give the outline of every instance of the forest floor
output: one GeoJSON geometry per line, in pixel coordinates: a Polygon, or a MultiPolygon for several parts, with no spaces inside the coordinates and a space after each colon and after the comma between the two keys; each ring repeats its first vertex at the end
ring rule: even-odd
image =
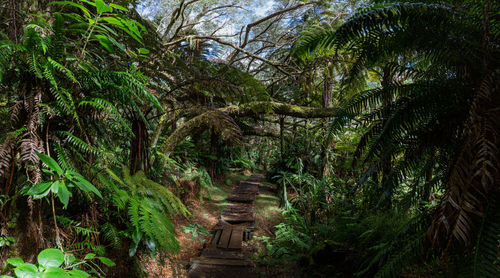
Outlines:
{"type": "MultiPolygon", "coordinates": [[[[180,252],[172,257],[164,259],[159,256],[155,259],[151,259],[146,256],[141,256],[140,263],[144,272],[147,273],[147,277],[185,277],[187,268],[195,257],[199,256],[205,242],[210,239],[211,235],[209,231],[217,224],[219,216],[226,206],[226,199],[230,194],[234,186],[238,185],[240,181],[245,180],[250,176],[250,173],[243,173],[235,171],[229,173],[224,177],[214,182],[215,187],[210,189],[203,194],[203,200],[198,196],[192,194],[185,200],[188,210],[192,213],[190,217],[186,218],[175,218],[174,223],[176,228],[177,238],[180,243],[180,252]]],[[[281,211],[278,207],[278,199],[275,193],[275,189],[273,185],[268,183],[264,183],[255,202],[254,212],[255,222],[255,236],[267,236],[272,237],[274,226],[282,220],[281,211]]],[[[244,248],[250,251],[255,254],[261,246],[257,241],[253,240],[244,243],[244,248]]]]}

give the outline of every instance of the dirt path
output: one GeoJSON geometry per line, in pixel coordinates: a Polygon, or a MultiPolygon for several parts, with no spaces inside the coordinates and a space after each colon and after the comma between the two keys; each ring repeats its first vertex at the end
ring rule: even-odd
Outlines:
{"type": "Polygon", "coordinates": [[[233,189],[232,193],[227,199],[228,202],[226,207],[219,217],[219,221],[212,230],[212,237],[210,241],[206,243],[200,257],[196,258],[191,266],[187,276],[189,278],[211,278],[234,277],[241,278],[258,277],[258,276],[249,257],[251,255],[242,249],[242,242],[251,239],[254,229],[254,215],[253,211],[255,198],[258,192],[260,183],[264,178],[260,175],[252,175],[248,180],[240,182],[240,184],[233,189]]]}

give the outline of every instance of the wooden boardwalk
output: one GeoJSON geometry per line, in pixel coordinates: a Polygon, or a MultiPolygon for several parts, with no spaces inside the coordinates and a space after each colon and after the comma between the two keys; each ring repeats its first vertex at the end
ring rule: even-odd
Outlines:
{"type": "Polygon", "coordinates": [[[242,249],[242,243],[247,240],[251,239],[254,229],[254,216],[253,212],[254,202],[259,189],[260,182],[264,179],[261,175],[253,175],[247,180],[242,182],[234,188],[230,196],[226,199],[228,202],[226,208],[221,214],[218,222],[212,231],[212,237],[210,241],[206,243],[200,257],[196,258],[192,264],[187,276],[189,278],[221,278],[226,277],[249,278],[259,277],[258,276],[249,257],[249,254],[245,254],[242,249]]]}

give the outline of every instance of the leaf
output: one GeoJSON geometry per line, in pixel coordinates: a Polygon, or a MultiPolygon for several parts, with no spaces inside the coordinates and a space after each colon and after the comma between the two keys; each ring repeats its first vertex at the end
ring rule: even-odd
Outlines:
{"type": "Polygon", "coordinates": [[[116,264],[111,260],[105,257],[97,257],[97,259],[98,259],[104,264],[107,266],[115,266],[116,264]]]}
{"type": "Polygon", "coordinates": [[[150,239],[146,239],[148,240],[145,240],[146,245],[149,249],[151,252],[151,253],[155,255],[157,250],[156,248],[156,244],[154,240],[150,239]]]}
{"type": "Polygon", "coordinates": [[[97,255],[93,253],[88,253],[84,258],[84,260],[90,260],[92,259],[97,255]]]}
{"type": "Polygon", "coordinates": [[[114,10],[109,6],[102,0],[96,0],[95,2],[97,10],[97,13],[101,14],[105,12],[111,12],[114,10]]]}
{"type": "Polygon", "coordinates": [[[70,271],[69,272],[70,276],[76,278],[86,278],[91,276],[86,272],[81,270],[72,270],[70,271]]]}
{"type": "Polygon", "coordinates": [[[117,4],[112,3],[108,6],[115,8],[119,10],[126,11],[128,11],[128,9],[122,6],[117,4]]]}
{"type": "Polygon", "coordinates": [[[96,7],[96,5],[94,1],[83,0],[79,0],[86,3],[92,6],[96,7]]]}
{"type": "Polygon", "coordinates": [[[43,273],[41,277],[44,278],[69,278],[70,276],[66,271],[60,268],[56,267],[48,267],[43,273]]]}
{"type": "Polygon", "coordinates": [[[48,166],[51,170],[56,171],[58,175],[62,175],[64,171],[62,169],[55,160],[48,156],[42,153],[38,153],[38,151],[36,154],[44,164],[48,166]]]}
{"type": "Polygon", "coordinates": [[[150,51],[148,49],[144,48],[139,48],[139,53],[142,54],[146,55],[150,53],[150,51]]]}
{"type": "Polygon", "coordinates": [[[78,182],[75,182],[75,186],[76,185],[82,190],[86,192],[92,192],[94,193],[101,198],[102,198],[102,196],[99,190],[87,180],[84,177],[77,173],[72,171],[68,171],[72,177],[78,180],[78,182]]]}
{"type": "Polygon", "coordinates": [[[7,262],[12,265],[16,267],[22,264],[24,264],[24,262],[22,258],[15,257],[17,258],[11,258],[7,259],[7,262]]]}
{"type": "Polygon", "coordinates": [[[71,194],[68,189],[65,183],[60,183],[59,188],[57,195],[59,199],[64,206],[64,209],[67,208],[68,202],[69,204],[69,199],[71,194]]]}
{"type": "Polygon", "coordinates": [[[64,261],[64,253],[61,251],[57,249],[51,248],[44,250],[40,252],[37,258],[39,264],[45,267],[46,268],[53,267],[57,267],[61,266],[64,261]]]}
{"type": "Polygon", "coordinates": [[[15,268],[14,272],[18,278],[38,278],[39,276],[38,270],[36,266],[32,264],[28,263],[25,263],[15,268]]]}
{"type": "Polygon", "coordinates": [[[50,190],[55,194],[57,194],[59,189],[59,187],[61,183],[60,181],[54,181],[54,182],[51,187],[50,190]]]}
{"type": "Polygon", "coordinates": [[[108,52],[113,53],[115,52],[114,48],[112,44],[108,38],[106,36],[102,35],[96,35],[93,37],[96,37],[99,42],[108,52]]]}
{"type": "Polygon", "coordinates": [[[125,45],[117,41],[112,37],[108,37],[109,41],[119,48],[120,50],[125,51],[126,49],[125,50],[125,45]]]}
{"type": "Polygon", "coordinates": [[[27,195],[40,195],[47,191],[51,185],[53,183],[50,181],[46,181],[48,182],[42,182],[37,184],[28,190],[27,195]]]}
{"type": "Polygon", "coordinates": [[[136,230],[132,236],[132,241],[133,241],[131,246],[129,250],[129,255],[130,257],[134,256],[137,250],[137,248],[139,244],[142,237],[142,233],[136,230]]]}
{"type": "Polygon", "coordinates": [[[76,257],[72,254],[68,253],[69,254],[66,254],[65,260],[65,264],[68,265],[69,265],[77,261],[76,257]]]}
{"type": "Polygon", "coordinates": [[[110,24],[123,29],[124,25],[119,19],[115,17],[110,17],[110,16],[108,17],[103,17],[98,20],[103,20],[109,23],[110,24]]]}
{"type": "Polygon", "coordinates": [[[55,2],[50,2],[49,5],[70,5],[78,8],[85,13],[86,16],[90,18],[91,16],[89,10],[82,5],[74,2],[68,1],[53,1],[55,2]]]}

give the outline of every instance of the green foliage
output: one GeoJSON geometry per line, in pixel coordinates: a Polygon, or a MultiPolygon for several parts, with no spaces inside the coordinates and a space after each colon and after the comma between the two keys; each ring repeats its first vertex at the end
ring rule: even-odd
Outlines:
{"type": "MultiPolygon", "coordinates": [[[[182,229],[184,233],[188,233],[191,234],[191,239],[196,239],[201,236],[206,236],[210,235],[210,233],[208,229],[197,223],[193,223],[195,224],[190,224],[182,226],[182,229]]],[[[203,241],[205,240],[200,238],[199,241],[201,242],[205,242],[203,241]]]]}
{"type": "MultiPolygon", "coordinates": [[[[69,232],[73,235],[73,239],[71,243],[66,245],[65,247],[71,250],[89,250],[100,255],[104,255],[105,249],[102,245],[98,245],[95,240],[99,236],[100,232],[94,227],[84,227],[81,222],[76,221],[64,216],[57,216],[57,222],[69,232]]],[[[102,230],[104,234],[105,230],[103,225],[102,230]]]]}
{"type": "Polygon", "coordinates": [[[267,253],[265,258],[269,259],[274,258],[280,260],[297,260],[305,256],[311,256],[311,251],[316,247],[315,243],[317,239],[312,238],[316,227],[308,225],[306,219],[304,218],[298,213],[292,209],[285,212],[285,222],[277,225],[275,233],[275,239],[271,240],[267,237],[254,237],[258,240],[263,241],[266,245],[267,253]]]}
{"type": "Polygon", "coordinates": [[[102,196],[98,189],[81,175],[74,171],[61,168],[59,164],[53,159],[45,154],[37,153],[37,155],[44,164],[50,168],[45,171],[50,177],[50,181],[42,182],[30,188],[26,194],[33,195],[35,199],[45,198],[50,192],[57,196],[66,209],[72,194],[71,190],[74,186],[83,192],[88,193],[92,192],[102,199],[102,196]]]}
{"type": "MultiPolygon", "coordinates": [[[[190,214],[181,201],[169,190],[165,187],[149,179],[145,175],[141,170],[133,175],[131,175],[127,167],[122,168],[122,179],[112,171],[108,170],[110,179],[102,175],[98,176],[101,183],[107,187],[110,192],[112,198],[111,202],[121,211],[125,211],[129,220],[127,224],[128,237],[132,238],[132,244],[129,251],[130,257],[135,254],[140,243],[144,243],[150,251],[154,253],[159,250],[163,251],[174,252],[179,251],[179,244],[175,237],[174,225],[171,220],[173,216],[179,214],[186,216],[190,214]]],[[[112,235],[116,232],[111,226],[108,229],[107,237],[111,240],[116,241],[112,235]]]]}
{"type": "Polygon", "coordinates": [[[483,5],[475,1],[467,1],[457,4],[465,9],[457,9],[456,4],[446,2],[424,3],[403,2],[376,4],[361,10],[353,17],[336,29],[317,29],[305,35],[297,44],[295,52],[297,56],[348,55],[351,60],[341,79],[342,88],[347,90],[360,79],[368,88],[345,100],[332,124],[333,130],[339,130],[354,121],[360,121],[368,129],[361,138],[354,155],[361,160],[366,170],[352,191],[369,186],[365,191],[378,196],[377,209],[386,208],[399,201],[403,209],[417,206],[420,201],[427,202],[431,193],[439,196],[445,191],[430,228],[433,247],[441,249],[446,257],[451,246],[456,247],[456,252],[461,253],[459,246],[471,246],[477,239],[477,229],[475,223],[483,218],[485,205],[490,201],[487,196],[495,187],[494,179],[499,173],[497,165],[498,149],[498,136],[485,130],[497,130],[499,113],[492,113],[499,106],[495,96],[499,90],[491,81],[498,78],[498,66],[491,63],[489,55],[498,56],[499,38],[492,38],[487,44],[483,43],[485,37],[489,37],[491,28],[499,28],[496,20],[488,20],[492,11],[498,8],[498,4],[483,5]],[[380,79],[368,86],[368,71],[378,72],[380,79]]]}
{"type": "Polygon", "coordinates": [[[194,164],[189,164],[189,163],[185,165],[184,170],[183,172],[184,176],[183,178],[187,180],[193,180],[197,182],[201,187],[200,194],[200,200],[203,200],[203,195],[205,191],[208,195],[209,198],[210,196],[210,189],[214,189],[214,183],[213,185],[212,179],[205,168],[203,167],[198,168],[193,165],[194,164]]]}
{"type": "Polygon", "coordinates": [[[14,244],[14,239],[15,238],[11,237],[0,236],[0,248],[5,246],[7,247],[11,245],[13,242],[14,244]]]}
{"type": "MultiPolygon", "coordinates": [[[[37,257],[38,264],[36,265],[25,262],[20,258],[10,258],[6,261],[15,268],[13,270],[15,277],[24,278],[49,277],[67,277],[84,278],[89,277],[93,274],[103,278],[104,273],[96,262],[97,260],[107,266],[115,266],[115,263],[105,257],[97,257],[92,253],[87,254],[82,260],[78,260],[75,256],[69,253],[64,253],[58,249],[49,248],[41,251],[37,257]],[[81,269],[90,269],[85,271],[81,269]]],[[[11,276],[3,275],[2,278],[12,277],[11,276]]]]}

